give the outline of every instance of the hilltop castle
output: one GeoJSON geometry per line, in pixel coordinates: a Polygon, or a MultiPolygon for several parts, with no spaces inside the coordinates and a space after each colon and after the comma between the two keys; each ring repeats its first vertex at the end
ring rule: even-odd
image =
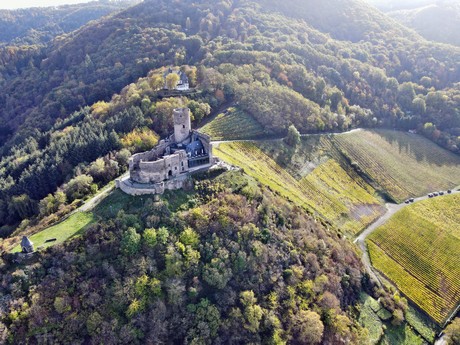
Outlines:
{"type": "Polygon", "coordinates": [[[190,109],[186,108],[178,108],[173,110],[174,130],[174,134],[165,139],[160,141],[156,147],[149,151],[133,155],[129,161],[129,178],[127,177],[117,180],[117,187],[129,194],[133,195],[150,194],[161,194],[167,189],[172,190],[182,188],[187,182],[191,173],[200,170],[209,168],[213,160],[212,153],[212,148],[209,136],[191,129],[190,109]]]}

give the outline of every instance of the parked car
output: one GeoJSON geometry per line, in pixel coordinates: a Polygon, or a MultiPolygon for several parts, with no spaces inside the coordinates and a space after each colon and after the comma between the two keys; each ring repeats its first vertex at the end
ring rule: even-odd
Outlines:
{"type": "Polygon", "coordinates": [[[406,202],[404,203],[409,204],[410,202],[410,200],[408,199],[404,201],[406,202]]]}
{"type": "Polygon", "coordinates": [[[428,195],[429,198],[432,198],[433,196],[432,192],[431,194],[430,192],[428,195]]]}
{"type": "Polygon", "coordinates": [[[444,195],[444,192],[443,191],[439,191],[439,195],[442,195],[440,196],[444,195]]]}
{"type": "Polygon", "coordinates": [[[439,195],[438,192],[434,192],[433,195],[435,197],[439,195]]]}
{"type": "Polygon", "coordinates": [[[414,202],[414,198],[410,198],[409,200],[412,204],[414,202]]]}
{"type": "Polygon", "coordinates": [[[448,191],[447,189],[447,193],[450,194],[453,192],[449,189],[448,191]]]}

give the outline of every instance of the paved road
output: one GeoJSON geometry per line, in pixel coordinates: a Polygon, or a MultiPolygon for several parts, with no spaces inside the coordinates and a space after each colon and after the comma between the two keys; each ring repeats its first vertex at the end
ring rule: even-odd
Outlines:
{"type": "MultiPolygon", "coordinates": [[[[381,283],[377,276],[373,270],[371,264],[369,255],[367,247],[365,240],[371,233],[379,227],[384,224],[397,212],[410,204],[403,203],[401,204],[396,204],[388,203],[384,206],[386,206],[387,212],[378,219],[363,231],[354,241],[359,247],[362,251],[363,254],[362,259],[365,267],[370,276],[376,281],[381,284],[381,283]]],[[[426,195],[414,199],[414,203],[430,198],[426,195]]],[[[460,193],[459,191],[453,191],[452,194],[460,193]]],[[[442,196],[438,196],[435,198],[444,197],[442,196]]],[[[447,193],[443,196],[450,195],[447,193]]]]}

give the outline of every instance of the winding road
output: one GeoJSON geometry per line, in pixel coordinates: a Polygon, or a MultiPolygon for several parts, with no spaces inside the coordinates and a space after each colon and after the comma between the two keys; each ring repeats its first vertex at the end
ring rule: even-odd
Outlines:
{"type": "MultiPolygon", "coordinates": [[[[365,240],[369,235],[379,227],[386,223],[395,213],[412,203],[406,204],[407,203],[396,204],[388,203],[384,206],[386,206],[387,212],[379,218],[373,223],[364,230],[354,241],[359,247],[362,251],[363,254],[362,259],[363,262],[367,271],[372,278],[381,285],[381,282],[373,270],[370,259],[369,254],[365,240]]],[[[422,201],[430,198],[426,195],[421,197],[415,198],[413,203],[422,201]]],[[[454,189],[451,194],[444,193],[444,196],[459,193],[460,191],[454,189]]],[[[443,196],[438,196],[434,198],[439,198],[443,196]]]]}

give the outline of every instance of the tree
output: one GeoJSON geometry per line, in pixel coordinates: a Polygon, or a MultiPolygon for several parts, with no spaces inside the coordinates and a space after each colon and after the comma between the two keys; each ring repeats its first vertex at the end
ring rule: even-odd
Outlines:
{"type": "Polygon", "coordinates": [[[32,216],[35,212],[36,206],[35,202],[26,194],[24,194],[17,196],[13,196],[8,204],[8,212],[22,219],[32,216]]]}
{"type": "Polygon", "coordinates": [[[164,85],[164,81],[162,76],[160,75],[153,75],[149,80],[149,84],[153,91],[156,91],[161,89],[164,85]]]}
{"type": "Polygon", "coordinates": [[[216,337],[221,322],[220,317],[220,312],[218,308],[214,305],[207,299],[201,299],[197,305],[192,304],[188,306],[188,310],[194,315],[193,320],[193,324],[192,328],[188,332],[188,336],[192,341],[192,343],[211,343],[211,339],[216,337]]]}
{"type": "Polygon", "coordinates": [[[450,345],[460,345],[460,318],[456,318],[446,327],[445,332],[447,343],[450,345]]]}
{"type": "Polygon", "coordinates": [[[68,199],[73,200],[83,197],[91,192],[91,186],[93,182],[93,178],[91,176],[83,174],[78,176],[71,180],[64,186],[64,190],[66,194],[68,199]]]}
{"type": "Polygon", "coordinates": [[[157,242],[157,235],[156,230],[152,228],[153,229],[146,229],[143,234],[143,241],[146,246],[150,248],[154,248],[156,246],[157,242]]]}
{"type": "Polygon", "coordinates": [[[299,132],[295,126],[294,125],[290,125],[288,129],[288,133],[287,136],[284,141],[285,141],[285,143],[293,147],[295,147],[300,143],[301,137],[299,132]]]}
{"type": "Polygon", "coordinates": [[[253,291],[245,291],[241,292],[240,296],[240,300],[244,307],[244,316],[247,323],[243,327],[255,334],[259,329],[261,320],[263,316],[263,310],[260,306],[256,304],[257,300],[253,291]]]}
{"type": "Polygon", "coordinates": [[[402,107],[406,110],[411,109],[412,103],[416,95],[414,88],[414,85],[411,83],[404,83],[399,86],[398,91],[398,100],[402,107]]]}
{"type": "Polygon", "coordinates": [[[133,227],[129,227],[123,234],[121,242],[121,249],[124,254],[128,256],[130,256],[134,255],[138,252],[140,245],[141,235],[137,233],[135,229],[133,227]]]}
{"type": "Polygon", "coordinates": [[[298,344],[306,345],[315,344],[320,344],[323,334],[324,326],[321,320],[320,315],[313,311],[307,311],[301,310],[292,317],[292,324],[294,336],[293,343],[298,344]]]}
{"type": "Polygon", "coordinates": [[[178,74],[174,73],[171,73],[166,76],[166,86],[168,90],[172,90],[176,89],[177,85],[179,81],[179,77],[178,74]]]}
{"type": "Polygon", "coordinates": [[[426,111],[426,104],[424,99],[419,97],[418,97],[414,99],[412,103],[412,108],[415,113],[423,115],[426,111]]]}
{"type": "Polygon", "coordinates": [[[393,325],[397,326],[401,325],[404,320],[404,315],[402,310],[400,309],[395,309],[393,313],[393,318],[391,322],[393,325]]]}
{"type": "Polygon", "coordinates": [[[199,243],[199,236],[194,230],[190,228],[186,228],[180,235],[179,237],[179,241],[186,246],[189,245],[193,248],[195,248],[199,243]]]}

